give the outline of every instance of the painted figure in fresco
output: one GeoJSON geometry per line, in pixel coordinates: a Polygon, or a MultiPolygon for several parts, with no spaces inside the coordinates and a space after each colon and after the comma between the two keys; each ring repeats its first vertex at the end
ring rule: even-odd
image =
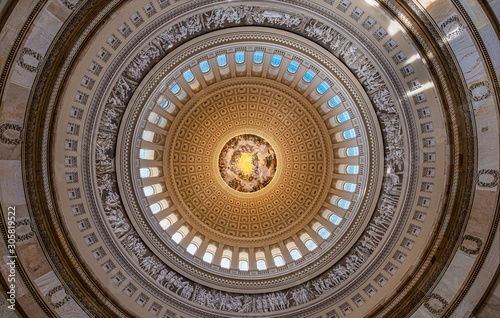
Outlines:
{"type": "Polygon", "coordinates": [[[262,138],[254,135],[241,135],[235,137],[226,143],[221,152],[219,159],[219,170],[224,181],[232,188],[241,192],[254,192],[264,188],[271,182],[275,174],[277,166],[277,162],[276,153],[269,143],[262,138]]]}

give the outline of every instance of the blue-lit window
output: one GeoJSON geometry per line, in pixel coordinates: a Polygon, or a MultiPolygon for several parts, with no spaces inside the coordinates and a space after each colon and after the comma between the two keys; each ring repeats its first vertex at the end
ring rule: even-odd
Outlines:
{"type": "Polygon", "coordinates": [[[240,63],[238,64],[244,63],[245,59],[245,52],[241,51],[235,53],[235,59],[236,63],[240,63]]]}
{"type": "Polygon", "coordinates": [[[359,165],[348,165],[346,171],[349,174],[358,174],[359,172],[359,165]]]}
{"type": "Polygon", "coordinates": [[[169,104],[169,100],[165,99],[166,98],[162,98],[159,104],[162,108],[167,108],[167,107],[169,104]]]}
{"type": "Polygon", "coordinates": [[[331,233],[327,230],[325,228],[321,228],[318,232],[318,233],[323,239],[327,239],[330,235],[331,233]]]}
{"type": "Polygon", "coordinates": [[[355,132],[354,128],[350,128],[352,129],[349,129],[343,132],[343,137],[346,139],[351,139],[356,137],[356,132],[355,132]]]}
{"type": "Polygon", "coordinates": [[[350,205],[350,201],[348,201],[344,199],[340,199],[337,204],[340,208],[348,210],[346,209],[348,209],[350,205]]]}
{"type": "Polygon", "coordinates": [[[341,222],[342,220],[343,219],[334,214],[333,214],[329,217],[329,221],[335,225],[339,225],[341,222]]]}
{"type": "Polygon", "coordinates": [[[248,261],[242,260],[244,261],[239,261],[239,270],[242,271],[248,271],[249,266],[248,261]]]}
{"type": "Polygon", "coordinates": [[[351,147],[347,149],[347,156],[358,156],[359,154],[359,148],[357,147],[351,147]]]}
{"type": "Polygon", "coordinates": [[[267,268],[266,269],[266,264],[264,260],[259,260],[256,262],[257,268],[257,270],[266,270],[267,268]]]}
{"type": "Polygon", "coordinates": [[[227,59],[225,54],[224,54],[217,56],[217,61],[219,66],[222,67],[227,65],[227,59]]]}
{"type": "Polygon", "coordinates": [[[183,75],[186,81],[189,82],[193,81],[194,80],[194,76],[192,72],[190,71],[192,70],[187,70],[187,71],[183,73],[183,75]]]}
{"type": "Polygon", "coordinates": [[[329,106],[333,108],[334,107],[338,106],[341,102],[340,96],[336,95],[328,101],[329,106]]]}
{"type": "Polygon", "coordinates": [[[155,203],[151,205],[150,208],[152,213],[154,214],[160,211],[161,209],[161,208],[160,204],[156,203],[155,203]]]}
{"type": "Polygon", "coordinates": [[[272,66],[277,67],[279,66],[282,60],[282,56],[280,55],[276,55],[276,54],[272,56],[271,64],[272,66]]]}
{"type": "Polygon", "coordinates": [[[293,74],[297,71],[300,64],[299,63],[295,61],[291,61],[288,67],[288,72],[292,73],[293,74]]]}
{"type": "Polygon", "coordinates": [[[274,262],[277,267],[284,266],[285,264],[285,263],[282,257],[281,256],[277,256],[275,257],[274,258],[274,262]]]}
{"type": "Polygon", "coordinates": [[[253,57],[254,63],[258,63],[256,64],[262,63],[264,55],[264,52],[260,51],[256,51],[255,53],[254,51],[254,55],[253,57]]]}
{"type": "Polygon", "coordinates": [[[230,265],[230,259],[226,257],[225,257],[221,259],[221,267],[224,268],[229,269],[230,265]]]}
{"type": "Polygon", "coordinates": [[[154,190],[153,187],[149,186],[145,187],[144,186],[143,191],[145,196],[150,196],[154,194],[154,190]]]}
{"type": "Polygon", "coordinates": [[[307,83],[311,82],[314,78],[316,74],[314,71],[310,70],[309,70],[304,74],[303,79],[306,83],[307,83]]]}
{"type": "Polygon", "coordinates": [[[306,248],[310,250],[311,251],[317,248],[317,244],[311,239],[310,239],[305,242],[305,244],[306,248]]]}
{"type": "Polygon", "coordinates": [[[161,227],[165,230],[166,229],[171,225],[170,221],[166,218],[162,220],[159,223],[161,227]]]}
{"type": "Polygon", "coordinates": [[[351,118],[348,112],[346,111],[344,111],[344,112],[338,115],[337,118],[337,119],[339,123],[343,123],[351,119],[351,118]]]}
{"type": "Polygon", "coordinates": [[[344,184],[344,190],[350,192],[354,192],[356,189],[356,184],[352,183],[348,183],[350,182],[344,184]]]}
{"type": "Polygon", "coordinates": [[[324,81],[317,87],[317,92],[320,94],[324,94],[330,87],[330,85],[324,81]]]}
{"type": "Polygon", "coordinates": [[[290,252],[290,254],[293,260],[297,260],[301,258],[302,257],[298,249],[292,249],[290,252]]]}
{"type": "Polygon", "coordinates": [[[172,236],[172,240],[176,243],[178,244],[183,238],[183,235],[181,233],[177,232],[172,236]]]}
{"type": "Polygon", "coordinates": [[[169,87],[169,88],[173,94],[175,94],[179,93],[181,89],[180,89],[179,85],[177,85],[174,81],[169,87]]]}
{"type": "Polygon", "coordinates": [[[208,72],[210,70],[210,66],[207,60],[203,61],[199,63],[200,70],[204,73],[208,72]]]}
{"type": "Polygon", "coordinates": [[[145,149],[140,149],[139,156],[142,159],[147,158],[148,154],[147,150],[145,149]]]}
{"type": "Polygon", "coordinates": [[[142,178],[146,178],[150,177],[151,173],[150,169],[148,168],[140,168],[140,177],[142,178]]]}

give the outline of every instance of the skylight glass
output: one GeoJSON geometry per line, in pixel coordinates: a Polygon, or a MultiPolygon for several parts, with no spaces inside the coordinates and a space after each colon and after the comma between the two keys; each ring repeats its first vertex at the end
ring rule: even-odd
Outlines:
{"type": "Polygon", "coordinates": [[[340,96],[336,95],[328,101],[329,106],[333,108],[334,107],[338,106],[341,102],[340,96]]]}
{"type": "Polygon", "coordinates": [[[173,94],[176,94],[180,92],[180,88],[174,81],[169,87],[169,88],[173,94]]]}
{"type": "Polygon", "coordinates": [[[288,67],[288,72],[292,73],[293,74],[297,71],[300,64],[299,63],[295,61],[291,61],[288,67]]]}
{"type": "Polygon", "coordinates": [[[345,139],[351,139],[356,137],[356,132],[355,132],[354,128],[350,128],[352,129],[349,129],[343,132],[343,135],[345,139]]]}
{"type": "Polygon", "coordinates": [[[317,87],[317,92],[320,94],[324,94],[330,87],[330,85],[324,81],[317,87]]]}
{"type": "Polygon", "coordinates": [[[272,66],[277,67],[279,66],[282,60],[282,56],[280,55],[276,55],[276,54],[272,56],[271,64],[272,66]]]}
{"type": "Polygon", "coordinates": [[[207,60],[203,61],[199,63],[200,70],[204,73],[208,72],[210,70],[210,66],[207,60]]]}
{"type": "Polygon", "coordinates": [[[224,54],[217,56],[217,61],[219,66],[222,67],[227,65],[227,59],[225,54],[224,54]]]}
{"type": "Polygon", "coordinates": [[[357,147],[351,147],[347,149],[347,156],[358,156],[359,154],[359,148],[357,147]]]}
{"type": "Polygon", "coordinates": [[[303,79],[306,83],[307,83],[311,82],[314,78],[316,74],[314,71],[310,70],[309,70],[304,74],[303,79]]]}
{"type": "Polygon", "coordinates": [[[236,52],[235,57],[236,63],[238,63],[239,64],[244,62],[245,60],[245,52],[241,51],[237,51],[239,52],[236,52]]]}
{"type": "Polygon", "coordinates": [[[183,76],[187,82],[190,82],[194,80],[194,76],[192,72],[190,71],[192,70],[187,70],[187,71],[183,73],[183,76]]]}
{"type": "Polygon", "coordinates": [[[348,112],[346,111],[344,111],[344,112],[338,115],[337,118],[339,122],[339,123],[343,123],[351,119],[351,118],[348,112]]]}
{"type": "Polygon", "coordinates": [[[264,52],[260,51],[255,51],[253,57],[254,63],[258,63],[256,64],[262,63],[264,55],[264,52]]]}

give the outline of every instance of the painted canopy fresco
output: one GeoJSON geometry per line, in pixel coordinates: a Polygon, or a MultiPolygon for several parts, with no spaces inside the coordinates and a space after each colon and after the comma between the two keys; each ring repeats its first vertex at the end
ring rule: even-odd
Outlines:
{"type": "Polygon", "coordinates": [[[260,137],[253,135],[240,135],[233,138],[226,143],[221,152],[219,158],[219,170],[224,181],[232,188],[241,192],[255,192],[267,186],[271,181],[276,173],[277,163],[276,155],[273,148],[267,141],[260,137]]]}

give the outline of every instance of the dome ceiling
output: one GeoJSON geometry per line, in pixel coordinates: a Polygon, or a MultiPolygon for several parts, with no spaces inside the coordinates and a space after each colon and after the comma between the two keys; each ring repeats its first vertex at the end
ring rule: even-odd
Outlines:
{"type": "MultiPolygon", "coordinates": [[[[30,317],[39,306],[47,316],[144,317],[458,317],[469,311],[486,318],[497,296],[493,290],[499,259],[494,251],[498,244],[498,148],[490,145],[498,139],[498,81],[488,54],[496,44],[477,30],[467,14],[470,7],[442,2],[331,1],[245,2],[176,1],[160,0],[99,3],[55,1],[37,3],[25,24],[34,27],[20,31],[6,62],[1,82],[2,100],[0,131],[3,167],[0,172],[8,180],[21,179],[1,185],[3,210],[15,210],[15,223],[1,223],[7,241],[8,226],[16,227],[16,241],[10,253],[18,256],[16,306],[30,317]]],[[[14,23],[7,14],[2,23],[14,23]]]]}

